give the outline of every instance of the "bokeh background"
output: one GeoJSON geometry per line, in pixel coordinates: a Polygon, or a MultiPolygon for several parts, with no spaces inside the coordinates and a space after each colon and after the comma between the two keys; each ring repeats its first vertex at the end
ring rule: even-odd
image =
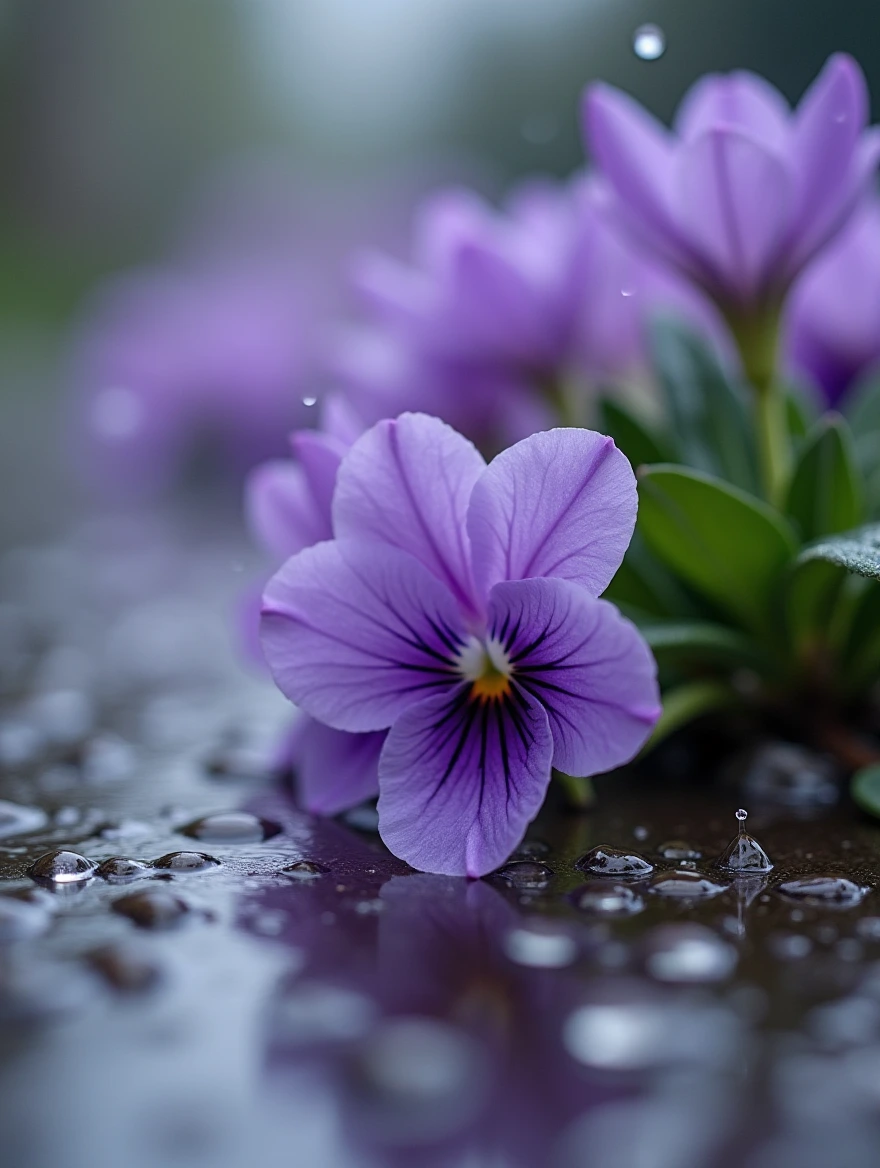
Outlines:
{"type": "Polygon", "coordinates": [[[583,161],[578,122],[579,95],[587,82],[599,77],[628,89],[664,119],[699,73],[745,66],[767,75],[789,98],[797,97],[832,50],[849,50],[859,59],[875,94],[880,90],[880,8],[860,0],[793,4],[788,0],[308,0],[5,0],[0,5],[0,162],[3,176],[0,215],[0,525],[4,540],[52,533],[97,500],[75,488],[70,388],[70,340],[91,291],[108,275],[152,262],[205,214],[205,193],[254,176],[273,176],[274,213],[289,214],[313,284],[304,291],[317,311],[344,314],[344,257],[360,240],[404,247],[410,209],[419,194],[437,182],[464,179],[492,196],[531,172],[565,175],[583,161]],[[633,44],[635,31],[647,21],[660,26],[666,49],[657,60],[639,59],[633,44]]]}

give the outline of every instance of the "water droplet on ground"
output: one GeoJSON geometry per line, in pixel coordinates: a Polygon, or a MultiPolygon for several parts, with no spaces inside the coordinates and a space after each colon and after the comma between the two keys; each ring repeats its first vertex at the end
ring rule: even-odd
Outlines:
{"type": "Polygon", "coordinates": [[[734,873],[753,874],[770,872],[775,867],[761,844],[747,832],[740,830],[721,854],[715,862],[717,867],[734,873]]]}
{"type": "Polygon", "coordinates": [[[657,853],[662,859],[670,861],[685,861],[698,860],[702,858],[702,852],[687,841],[674,839],[664,842],[657,848],[657,853]]]}
{"type": "Polygon", "coordinates": [[[20,805],[6,800],[0,800],[0,839],[40,830],[48,824],[48,818],[46,812],[39,808],[20,805]]]}
{"type": "Polygon", "coordinates": [[[502,879],[515,888],[525,890],[536,890],[548,887],[554,876],[553,870],[542,862],[530,860],[517,860],[509,862],[498,869],[493,875],[502,879]]]}
{"type": "Polygon", "coordinates": [[[644,898],[628,886],[603,880],[595,880],[587,883],[573,893],[571,898],[576,907],[583,911],[603,916],[623,916],[634,915],[642,911],[645,906],[644,898]]]}
{"type": "Polygon", "coordinates": [[[40,935],[48,929],[52,919],[52,914],[44,905],[9,896],[0,896],[0,944],[9,944],[30,939],[40,935]]]}
{"type": "Polygon", "coordinates": [[[96,866],[92,861],[77,853],[63,849],[59,849],[45,854],[35,861],[29,869],[29,875],[36,881],[53,885],[73,884],[90,880],[94,875],[96,866]]]}
{"type": "Polygon", "coordinates": [[[694,923],[659,925],[649,933],[645,940],[645,964],[648,974],[661,981],[675,983],[702,983],[726,980],[733,973],[739,959],[735,947],[718,937],[710,928],[694,923]]]}
{"type": "Polygon", "coordinates": [[[640,854],[610,847],[605,845],[600,845],[587,852],[575,862],[575,867],[581,871],[616,877],[641,878],[650,874],[655,866],[640,854]]]}
{"type": "Polygon", "coordinates": [[[243,811],[228,811],[207,815],[199,818],[181,828],[182,833],[204,842],[215,843],[255,843],[262,842],[274,837],[282,831],[280,825],[243,811]]]}
{"type": "Polygon", "coordinates": [[[472,1121],[483,1107],[490,1079],[485,1052],[475,1039],[447,1022],[427,1017],[401,1017],[383,1021],[352,1053],[347,1068],[348,1093],[357,1128],[371,1140],[380,1144],[411,1148],[448,1138],[472,1121]]]}
{"type": "Polygon", "coordinates": [[[283,868],[281,873],[296,880],[309,882],[315,880],[328,873],[329,869],[318,862],[306,859],[301,859],[283,868]]]}
{"type": "Polygon", "coordinates": [[[147,863],[134,859],[118,856],[114,856],[100,862],[94,874],[110,883],[125,883],[148,877],[151,873],[150,867],[147,863]]]}
{"type": "Polygon", "coordinates": [[[664,32],[657,24],[647,23],[638,27],[633,34],[633,50],[640,59],[647,61],[653,61],[659,59],[664,54],[666,47],[666,40],[664,32]]]}
{"type": "Polygon", "coordinates": [[[553,922],[537,919],[509,931],[504,938],[504,951],[515,964],[537,968],[563,968],[573,963],[578,956],[578,943],[571,933],[553,922]]]}
{"type": "Polygon", "coordinates": [[[218,869],[221,865],[221,861],[210,855],[202,852],[182,850],[170,852],[154,860],[150,865],[153,869],[176,873],[198,873],[218,869]]]}
{"type": "Polygon", "coordinates": [[[655,874],[647,888],[652,894],[670,898],[685,899],[709,899],[725,891],[728,886],[718,883],[706,875],[696,871],[678,869],[655,874]]]}
{"type": "Polygon", "coordinates": [[[137,946],[125,943],[116,943],[97,948],[85,954],[85,960],[88,966],[101,976],[106,983],[116,991],[127,994],[137,994],[153,989],[162,979],[161,969],[150,957],[137,946]]]}
{"type": "Polygon", "coordinates": [[[790,880],[776,885],[774,891],[784,897],[812,905],[835,909],[848,909],[856,906],[862,901],[869,890],[844,877],[831,874],[823,874],[790,880]]]}
{"type": "Polygon", "coordinates": [[[140,928],[158,931],[178,928],[191,914],[190,906],[181,898],[164,889],[150,889],[131,894],[114,901],[111,906],[114,912],[126,917],[140,928]]]}

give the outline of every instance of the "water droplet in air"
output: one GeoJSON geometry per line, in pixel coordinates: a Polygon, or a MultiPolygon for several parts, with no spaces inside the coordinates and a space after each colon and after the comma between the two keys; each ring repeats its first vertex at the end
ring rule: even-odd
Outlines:
{"type": "Polygon", "coordinates": [[[150,889],[123,897],[113,902],[111,908],[116,912],[126,917],[139,927],[156,931],[172,929],[181,925],[190,913],[190,907],[184,900],[163,889],[150,889]]]}
{"type": "Polygon", "coordinates": [[[738,956],[735,948],[718,937],[711,929],[699,924],[683,923],[658,926],[648,934],[645,942],[646,954],[645,963],[648,974],[661,981],[675,983],[701,983],[721,981],[729,977],[736,967],[738,956]]]}
{"type": "Polygon", "coordinates": [[[785,881],[775,886],[775,891],[784,897],[817,906],[835,909],[848,909],[856,906],[863,900],[869,889],[858,885],[844,877],[826,874],[785,881]]]}
{"type": "Polygon", "coordinates": [[[101,862],[94,873],[99,877],[111,883],[127,883],[150,875],[150,866],[142,861],[119,856],[113,856],[101,862]]]}
{"type": "Polygon", "coordinates": [[[604,916],[619,916],[634,915],[642,911],[645,906],[644,899],[629,886],[596,879],[586,884],[572,894],[573,903],[582,911],[604,916]]]}
{"type": "Polygon", "coordinates": [[[535,890],[547,888],[554,876],[553,870],[547,865],[537,861],[525,860],[518,860],[507,863],[497,870],[494,875],[502,879],[515,888],[525,890],[535,890]]]}
{"type": "Polygon", "coordinates": [[[71,851],[60,849],[45,854],[35,861],[29,870],[29,875],[36,881],[53,885],[73,884],[89,880],[94,876],[96,864],[85,857],[71,851]]]}
{"type": "Polygon", "coordinates": [[[281,826],[245,811],[227,811],[204,816],[186,825],[180,829],[183,833],[204,842],[217,843],[254,843],[263,842],[279,834],[282,830],[281,826]]]}
{"type": "Polygon", "coordinates": [[[664,32],[658,25],[651,23],[646,23],[636,29],[633,36],[633,48],[636,55],[642,60],[651,61],[658,59],[662,56],[666,48],[666,40],[664,32]]]}
{"type": "Polygon", "coordinates": [[[575,863],[575,867],[582,871],[617,877],[638,878],[645,877],[653,871],[654,865],[639,854],[602,845],[593,848],[578,859],[575,863]]]}
{"type": "Polygon", "coordinates": [[[574,936],[554,922],[538,919],[508,932],[504,940],[504,949],[510,960],[519,965],[536,968],[563,968],[574,963],[578,953],[578,945],[574,936]]]}
{"type": "Polygon", "coordinates": [[[707,876],[696,871],[678,869],[659,873],[653,877],[649,885],[649,891],[653,894],[669,898],[686,899],[707,899],[718,895],[726,890],[727,885],[717,883],[707,876]]]}
{"type": "Polygon", "coordinates": [[[153,861],[151,867],[158,870],[176,873],[195,873],[213,870],[221,866],[221,862],[213,856],[202,852],[192,851],[175,851],[166,854],[153,861]]]}
{"type": "Polygon", "coordinates": [[[281,870],[283,874],[300,881],[310,881],[315,880],[328,873],[329,869],[320,863],[306,859],[302,859],[292,863],[281,870]]]}
{"type": "Polygon", "coordinates": [[[682,840],[669,840],[660,845],[657,850],[659,856],[664,860],[677,861],[684,861],[699,860],[702,854],[698,849],[686,841],[682,840]]]}
{"type": "Polygon", "coordinates": [[[746,820],[748,816],[748,812],[744,809],[741,808],[736,811],[735,815],[737,820],[742,824],[746,820]]]}

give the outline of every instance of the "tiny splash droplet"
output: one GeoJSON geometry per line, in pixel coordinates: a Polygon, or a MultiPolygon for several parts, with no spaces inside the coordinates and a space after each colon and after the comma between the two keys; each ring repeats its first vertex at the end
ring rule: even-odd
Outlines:
{"type": "Polygon", "coordinates": [[[651,61],[659,59],[664,53],[666,49],[666,40],[665,33],[657,24],[647,23],[638,27],[633,34],[633,48],[636,55],[642,60],[651,61]]]}
{"type": "Polygon", "coordinates": [[[748,812],[744,809],[740,808],[735,813],[737,819],[741,824],[744,823],[748,816],[748,812]]]}
{"type": "Polygon", "coordinates": [[[537,861],[525,860],[510,861],[497,870],[495,875],[517,889],[530,890],[544,889],[550,884],[554,874],[552,869],[547,865],[537,861]]]}
{"type": "Polygon", "coordinates": [[[71,851],[61,849],[44,854],[29,868],[29,874],[35,881],[52,885],[75,884],[91,879],[95,873],[95,863],[83,856],[71,851]]]}
{"type": "Polygon", "coordinates": [[[654,867],[646,858],[637,853],[601,845],[587,852],[575,862],[575,867],[582,871],[609,876],[631,878],[641,878],[650,874],[654,867]]]}
{"type": "Polygon", "coordinates": [[[735,812],[739,831],[716,861],[716,867],[732,872],[747,874],[765,873],[771,871],[774,866],[768,855],[756,838],[746,832],[744,827],[748,812],[741,808],[735,812]]]}

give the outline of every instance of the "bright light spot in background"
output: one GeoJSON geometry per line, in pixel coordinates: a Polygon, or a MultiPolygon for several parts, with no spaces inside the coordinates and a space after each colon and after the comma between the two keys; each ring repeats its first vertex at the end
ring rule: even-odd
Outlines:
{"type": "Polygon", "coordinates": [[[664,54],[666,47],[666,39],[663,30],[655,24],[644,24],[635,30],[633,38],[633,48],[636,55],[643,60],[650,61],[658,59],[664,54]]]}
{"type": "Polygon", "coordinates": [[[100,391],[93,400],[91,412],[91,422],[93,431],[102,438],[112,441],[119,441],[131,437],[141,426],[143,419],[143,405],[141,399],[130,389],[119,387],[110,387],[100,391]]]}
{"type": "Polygon", "coordinates": [[[264,0],[239,8],[250,35],[255,79],[279,113],[348,148],[367,149],[398,139],[437,119],[456,90],[457,80],[468,72],[473,53],[486,45],[486,34],[521,39],[564,37],[566,23],[583,15],[584,0],[322,0],[316,3],[291,4],[288,0],[264,0]]]}

